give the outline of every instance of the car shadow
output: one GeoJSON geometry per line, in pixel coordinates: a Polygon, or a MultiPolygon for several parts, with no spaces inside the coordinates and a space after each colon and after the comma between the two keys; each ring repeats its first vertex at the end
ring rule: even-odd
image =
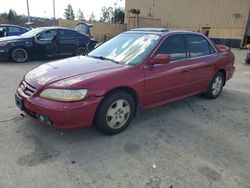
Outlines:
{"type": "MultiPolygon", "coordinates": [[[[38,123],[26,117],[21,121],[17,127],[19,133],[23,137],[22,141],[34,148],[33,152],[19,158],[17,163],[24,166],[35,166],[44,163],[51,163],[60,157],[60,163],[71,165],[77,164],[83,171],[89,168],[100,169],[108,169],[115,164],[122,165],[117,159],[123,159],[124,165],[129,165],[130,157],[138,164],[145,165],[155,160],[159,163],[168,163],[167,161],[187,160],[186,157],[197,158],[207,161],[212,164],[231,169],[234,173],[244,175],[246,180],[250,178],[249,167],[245,165],[250,162],[245,153],[243,146],[241,151],[228,140],[228,134],[232,140],[238,139],[239,134],[245,134],[249,141],[250,127],[243,123],[237,123],[237,118],[246,117],[250,110],[249,108],[250,104],[248,99],[249,95],[231,90],[225,89],[221,96],[215,100],[208,100],[198,95],[152,109],[144,111],[132,121],[131,125],[126,130],[120,134],[112,136],[103,135],[93,128],[83,128],[68,130],[55,129],[51,127],[38,123]],[[241,113],[235,114],[235,111],[240,111],[241,113]]],[[[246,118],[245,123],[249,122],[246,118]]]]}

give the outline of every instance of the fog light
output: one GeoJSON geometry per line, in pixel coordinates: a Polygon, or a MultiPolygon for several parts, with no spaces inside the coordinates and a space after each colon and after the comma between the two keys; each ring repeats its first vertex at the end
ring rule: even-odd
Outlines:
{"type": "Polygon", "coordinates": [[[48,124],[48,125],[52,125],[52,123],[49,118],[49,117],[44,115],[38,114],[36,116],[37,119],[48,124]]]}

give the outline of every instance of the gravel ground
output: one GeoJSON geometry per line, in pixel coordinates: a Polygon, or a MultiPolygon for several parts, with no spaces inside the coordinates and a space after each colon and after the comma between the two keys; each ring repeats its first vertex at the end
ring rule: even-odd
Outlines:
{"type": "Polygon", "coordinates": [[[64,131],[41,125],[27,117],[20,117],[20,112],[14,104],[14,93],[19,81],[26,72],[44,62],[38,61],[22,64],[0,62],[1,91],[0,122],[0,188],[32,187],[41,188],[62,188],[86,188],[92,187],[107,188],[122,188],[126,187],[133,188],[185,188],[194,187],[235,188],[239,187],[250,188],[250,125],[249,121],[250,105],[250,67],[243,63],[248,51],[240,50],[233,50],[236,56],[236,72],[233,78],[227,84],[221,96],[215,100],[209,100],[196,96],[146,111],[134,119],[130,127],[124,133],[114,136],[105,136],[91,128],[69,130],[64,131]]]}

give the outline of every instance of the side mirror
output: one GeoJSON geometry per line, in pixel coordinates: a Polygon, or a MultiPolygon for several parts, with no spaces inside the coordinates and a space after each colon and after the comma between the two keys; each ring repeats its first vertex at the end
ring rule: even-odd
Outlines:
{"type": "Polygon", "coordinates": [[[157,54],[156,56],[151,59],[150,63],[151,65],[162,64],[168,64],[170,61],[170,55],[166,54],[157,54]]]}

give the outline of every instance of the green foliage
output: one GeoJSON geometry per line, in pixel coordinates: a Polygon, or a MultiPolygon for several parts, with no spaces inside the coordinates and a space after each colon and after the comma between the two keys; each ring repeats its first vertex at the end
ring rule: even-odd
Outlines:
{"type": "Polygon", "coordinates": [[[93,12],[92,12],[89,18],[90,23],[91,21],[95,21],[95,16],[93,12]]]}
{"type": "Polygon", "coordinates": [[[68,4],[66,8],[63,10],[65,10],[64,15],[65,18],[69,20],[74,20],[75,18],[74,12],[72,7],[71,4],[68,4]]]}
{"type": "Polygon", "coordinates": [[[15,11],[15,10],[10,9],[7,15],[7,19],[12,23],[16,23],[15,24],[19,21],[19,18],[16,12],[15,11]]]}
{"type": "Polygon", "coordinates": [[[113,8],[111,7],[106,7],[104,6],[101,10],[101,16],[100,21],[103,22],[112,22],[113,12],[113,8]]]}
{"type": "Polygon", "coordinates": [[[79,10],[78,8],[77,15],[76,16],[78,20],[85,20],[85,18],[83,13],[80,8],[79,10]]]}
{"type": "Polygon", "coordinates": [[[124,19],[125,15],[124,10],[123,8],[119,8],[115,10],[115,23],[124,24],[124,19]]]}

